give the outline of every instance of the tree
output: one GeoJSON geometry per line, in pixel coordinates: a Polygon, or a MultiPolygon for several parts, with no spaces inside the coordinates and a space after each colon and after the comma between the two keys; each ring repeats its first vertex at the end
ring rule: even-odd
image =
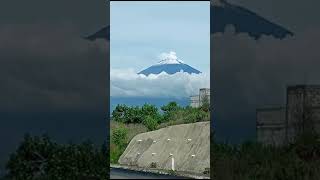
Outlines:
{"type": "Polygon", "coordinates": [[[193,123],[197,122],[206,121],[207,119],[208,112],[206,112],[200,109],[196,108],[192,108],[188,110],[185,110],[185,114],[184,118],[187,123],[193,123]]]}
{"type": "Polygon", "coordinates": [[[113,120],[120,122],[124,122],[124,119],[126,112],[127,114],[128,108],[126,105],[118,104],[114,110],[113,109],[112,116],[113,120]]]}
{"type": "Polygon", "coordinates": [[[141,111],[144,116],[156,116],[158,113],[158,109],[155,105],[145,104],[141,107],[141,111]]]}
{"type": "Polygon", "coordinates": [[[149,131],[152,131],[157,129],[158,124],[157,120],[150,116],[148,116],[144,119],[143,123],[147,128],[149,131]]]}
{"type": "Polygon", "coordinates": [[[161,111],[162,110],[164,114],[163,115],[163,119],[161,119],[165,122],[169,121],[172,115],[172,113],[180,109],[181,109],[176,102],[169,102],[168,104],[161,107],[161,111]]]}
{"type": "Polygon", "coordinates": [[[165,113],[177,110],[180,108],[176,102],[169,102],[168,104],[161,107],[161,110],[165,112],[165,113]]]}
{"type": "Polygon", "coordinates": [[[89,141],[79,144],[58,144],[54,142],[47,135],[39,136],[41,137],[26,135],[24,139],[16,151],[10,157],[6,165],[6,168],[8,172],[7,177],[10,179],[24,179],[28,180],[41,179],[108,179],[108,154],[105,153],[109,150],[96,149],[93,144],[89,141]]]}
{"type": "Polygon", "coordinates": [[[128,108],[128,109],[124,116],[124,123],[141,123],[143,120],[143,115],[139,107],[140,106],[136,106],[132,107],[128,108]]]}

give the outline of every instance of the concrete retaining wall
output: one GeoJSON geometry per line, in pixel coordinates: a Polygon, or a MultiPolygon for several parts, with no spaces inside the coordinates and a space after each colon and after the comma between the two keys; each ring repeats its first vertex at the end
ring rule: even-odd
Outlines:
{"type": "Polygon", "coordinates": [[[197,122],[199,123],[185,124],[172,126],[149,132],[140,134],[134,137],[129,144],[125,151],[121,156],[119,160],[119,164],[147,168],[155,168],[160,169],[171,170],[172,166],[172,156],[174,159],[174,166],[176,171],[182,171],[196,173],[203,173],[206,169],[210,167],[210,122],[197,122]]]}

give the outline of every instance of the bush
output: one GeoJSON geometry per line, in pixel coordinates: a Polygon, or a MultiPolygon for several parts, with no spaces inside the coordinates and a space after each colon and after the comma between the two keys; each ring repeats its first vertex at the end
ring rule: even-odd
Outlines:
{"type": "Polygon", "coordinates": [[[128,107],[125,105],[121,105],[119,103],[113,111],[112,114],[112,119],[118,122],[127,123],[141,123],[143,119],[143,115],[139,107],[137,106],[132,107],[128,107]]]}
{"type": "Polygon", "coordinates": [[[162,116],[158,113],[158,109],[156,106],[148,104],[144,104],[141,108],[138,106],[127,107],[126,105],[117,105],[115,109],[113,110],[112,115],[112,119],[118,122],[127,123],[125,124],[134,123],[142,123],[147,116],[149,116],[153,117],[158,120],[161,121],[162,118],[158,118],[162,116]]]}
{"type": "Polygon", "coordinates": [[[137,106],[132,107],[128,108],[128,109],[125,115],[124,116],[124,123],[141,123],[143,120],[143,115],[139,107],[137,106]]]}
{"type": "Polygon", "coordinates": [[[145,132],[147,132],[147,128],[141,123],[142,124],[132,123],[127,123],[127,124],[119,122],[113,121],[112,120],[110,126],[111,130],[110,135],[111,139],[110,146],[110,162],[113,163],[118,163],[118,161],[120,157],[125,150],[126,148],[127,142],[130,142],[131,139],[138,134],[145,132]],[[112,139],[113,133],[113,131],[119,131],[119,127],[120,129],[124,129],[127,131],[126,136],[124,139],[126,139],[126,142],[119,142],[120,137],[125,135],[124,134],[124,133],[119,132],[114,135],[114,139],[112,139]],[[115,140],[117,143],[117,144],[113,141],[115,140]]]}
{"type": "Polygon", "coordinates": [[[110,163],[112,163],[117,164],[120,157],[125,149],[118,146],[114,144],[111,144],[110,147],[110,163]]]}
{"type": "Polygon", "coordinates": [[[158,124],[157,120],[150,116],[147,116],[144,120],[143,124],[144,124],[149,131],[152,131],[157,129],[158,124]]]}
{"type": "Polygon", "coordinates": [[[186,113],[184,117],[186,123],[193,123],[198,122],[205,121],[209,118],[207,118],[209,114],[208,113],[201,110],[202,109],[195,108],[191,108],[193,109],[186,110],[186,113]]]}
{"type": "Polygon", "coordinates": [[[173,116],[174,112],[179,111],[177,110],[181,109],[176,102],[169,102],[168,104],[161,107],[161,109],[163,112],[163,117],[162,122],[168,122],[171,118],[172,120],[172,114],[173,116]]]}
{"type": "Polygon", "coordinates": [[[23,141],[15,152],[11,155],[9,160],[6,165],[6,168],[8,172],[7,177],[10,179],[24,179],[28,180],[35,179],[108,179],[108,171],[109,169],[108,164],[109,158],[107,153],[109,153],[105,145],[100,149],[95,148],[92,143],[88,141],[80,144],[59,144],[52,142],[48,136],[44,135],[40,137],[37,136],[33,137],[29,135],[26,135],[23,141]]]}
{"type": "Polygon", "coordinates": [[[124,118],[126,113],[127,113],[128,109],[129,108],[125,105],[118,104],[114,110],[113,109],[112,116],[113,120],[120,122],[124,122],[124,118]]]}
{"type": "Polygon", "coordinates": [[[168,104],[161,107],[163,113],[160,114],[157,107],[153,105],[148,104],[144,104],[141,108],[138,106],[128,107],[125,105],[118,105],[112,113],[112,119],[118,122],[121,122],[126,124],[143,123],[150,131],[150,129],[154,130],[156,125],[150,118],[152,118],[159,124],[166,123],[170,121],[171,124],[180,123],[192,123],[202,121],[210,121],[209,107],[209,103],[204,103],[202,107],[198,108],[193,108],[189,106],[183,108],[179,106],[176,102],[169,102],[168,104]]]}
{"type": "Polygon", "coordinates": [[[161,110],[165,112],[165,113],[168,112],[175,111],[179,109],[180,109],[180,108],[176,102],[169,102],[168,104],[161,107],[161,110]]]}
{"type": "Polygon", "coordinates": [[[111,139],[113,143],[115,143],[118,147],[122,148],[122,147],[126,146],[127,142],[127,133],[128,133],[126,128],[124,127],[119,127],[113,130],[112,131],[112,139],[111,139]]]}
{"type": "Polygon", "coordinates": [[[118,160],[122,154],[124,152],[127,145],[127,141],[128,141],[127,137],[128,131],[125,127],[121,126],[114,129],[112,129],[111,139],[110,152],[110,162],[113,163],[117,163],[118,160]]]}
{"type": "Polygon", "coordinates": [[[141,107],[141,112],[145,118],[147,116],[151,116],[153,117],[158,115],[158,109],[155,105],[145,104],[141,107]]]}

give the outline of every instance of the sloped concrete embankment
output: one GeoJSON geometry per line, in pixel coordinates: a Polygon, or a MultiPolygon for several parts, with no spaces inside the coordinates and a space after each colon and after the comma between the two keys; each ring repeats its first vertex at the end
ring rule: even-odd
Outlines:
{"type": "Polygon", "coordinates": [[[139,134],[133,138],[119,160],[120,165],[136,166],[141,168],[154,168],[168,170],[172,170],[172,156],[174,159],[174,170],[179,171],[197,173],[203,173],[208,168],[210,168],[210,122],[199,122],[197,123],[176,125],[145,133],[139,134]]]}

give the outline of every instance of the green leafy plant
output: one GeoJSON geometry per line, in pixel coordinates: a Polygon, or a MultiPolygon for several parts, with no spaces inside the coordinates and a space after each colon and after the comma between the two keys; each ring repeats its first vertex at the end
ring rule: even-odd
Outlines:
{"type": "Polygon", "coordinates": [[[150,116],[148,116],[144,119],[143,123],[147,128],[149,131],[152,131],[157,129],[158,124],[157,120],[150,116]]]}
{"type": "Polygon", "coordinates": [[[176,102],[169,102],[168,104],[161,107],[161,109],[163,112],[163,119],[162,119],[163,121],[161,122],[168,122],[171,118],[172,120],[172,117],[174,113],[175,112],[180,109],[181,109],[176,102]]]}
{"type": "Polygon", "coordinates": [[[121,127],[117,128],[113,130],[112,131],[112,142],[114,142],[117,146],[122,147],[126,145],[127,143],[127,133],[128,133],[126,128],[124,127],[121,127]]]}
{"type": "Polygon", "coordinates": [[[125,119],[124,119],[126,112],[127,114],[128,108],[126,105],[118,104],[114,110],[113,109],[112,116],[113,120],[117,121],[124,122],[125,119]]]}

